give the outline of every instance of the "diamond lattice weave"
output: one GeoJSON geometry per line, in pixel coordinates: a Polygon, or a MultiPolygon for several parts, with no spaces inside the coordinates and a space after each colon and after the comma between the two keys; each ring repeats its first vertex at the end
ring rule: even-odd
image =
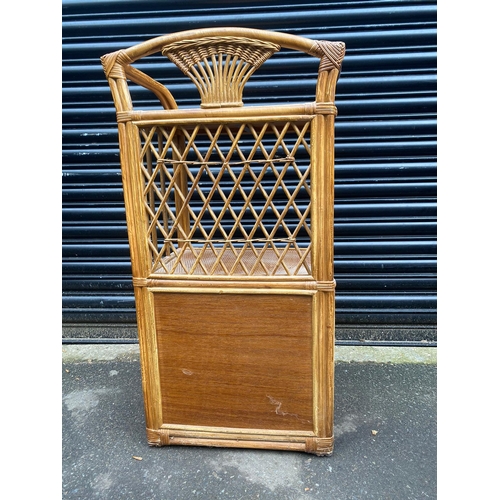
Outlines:
{"type": "Polygon", "coordinates": [[[248,123],[186,126],[179,125],[142,127],[141,170],[144,182],[144,206],[148,220],[148,244],[151,254],[151,270],[156,273],[191,275],[244,276],[285,276],[310,275],[310,169],[309,122],[248,123]]]}

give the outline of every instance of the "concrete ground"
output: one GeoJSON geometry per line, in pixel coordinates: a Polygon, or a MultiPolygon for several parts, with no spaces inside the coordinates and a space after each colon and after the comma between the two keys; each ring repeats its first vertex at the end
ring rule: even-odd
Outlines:
{"type": "Polygon", "coordinates": [[[337,347],[335,378],[335,447],[332,457],[320,457],[294,452],[186,447],[149,448],[146,441],[138,347],[133,345],[62,345],[62,498],[84,500],[145,499],[149,500],[220,499],[279,499],[283,500],[320,499],[351,500],[364,499],[386,500],[437,499],[436,406],[436,349],[432,347],[337,347]]]}

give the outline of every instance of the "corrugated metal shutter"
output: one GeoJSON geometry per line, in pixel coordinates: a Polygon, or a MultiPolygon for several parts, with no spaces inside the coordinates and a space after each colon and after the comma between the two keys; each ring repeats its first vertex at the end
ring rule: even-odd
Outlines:
{"type": "MultiPolygon", "coordinates": [[[[100,55],[164,34],[194,28],[221,26],[240,26],[282,31],[317,39],[346,41],[347,51],[337,91],[335,221],[335,272],[337,283],[337,338],[365,339],[377,333],[379,340],[433,340],[436,315],[436,2],[390,1],[283,2],[272,5],[259,1],[170,2],[152,1],[63,1],[63,319],[66,325],[109,324],[134,324],[135,315],[119,163],[119,155],[114,106],[99,60],[100,55]]],[[[257,104],[263,93],[277,102],[300,102],[313,99],[317,62],[314,58],[280,53],[267,62],[245,93],[245,104],[257,104]],[[292,65],[300,67],[300,77],[290,78],[287,71],[292,65]]],[[[167,79],[180,106],[195,105],[200,101],[194,87],[160,55],[142,67],[153,76],[167,79]]],[[[144,109],[153,105],[147,94],[136,94],[144,109]]],[[[101,335],[112,336],[109,329],[101,335]]]]}

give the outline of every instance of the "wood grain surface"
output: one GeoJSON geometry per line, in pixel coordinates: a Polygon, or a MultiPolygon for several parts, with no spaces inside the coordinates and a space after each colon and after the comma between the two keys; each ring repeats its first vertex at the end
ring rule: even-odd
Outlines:
{"type": "Polygon", "coordinates": [[[154,295],[163,413],[164,423],[262,429],[310,430],[313,426],[312,397],[312,364],[311,359],[312,339],[311,328],[312,300],[309,296],[188,294],[176,293],[159,293],[154,295]]]}

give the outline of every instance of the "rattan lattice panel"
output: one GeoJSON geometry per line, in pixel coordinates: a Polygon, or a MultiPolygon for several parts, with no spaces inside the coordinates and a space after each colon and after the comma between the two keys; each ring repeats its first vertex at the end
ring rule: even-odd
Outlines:
{"type": "Polygon", "coordinates": [[[283,276],[310,275],[310,167],[309,122],[286,122],[201,125],[190,128],[179,124],[171,126],[149,126],[141,128],[142,146],[141,157],[144,186],[144,205],[148,218],[148,242],[151,255],[152,273],[191,275],[244,276],[283,276]]]}

